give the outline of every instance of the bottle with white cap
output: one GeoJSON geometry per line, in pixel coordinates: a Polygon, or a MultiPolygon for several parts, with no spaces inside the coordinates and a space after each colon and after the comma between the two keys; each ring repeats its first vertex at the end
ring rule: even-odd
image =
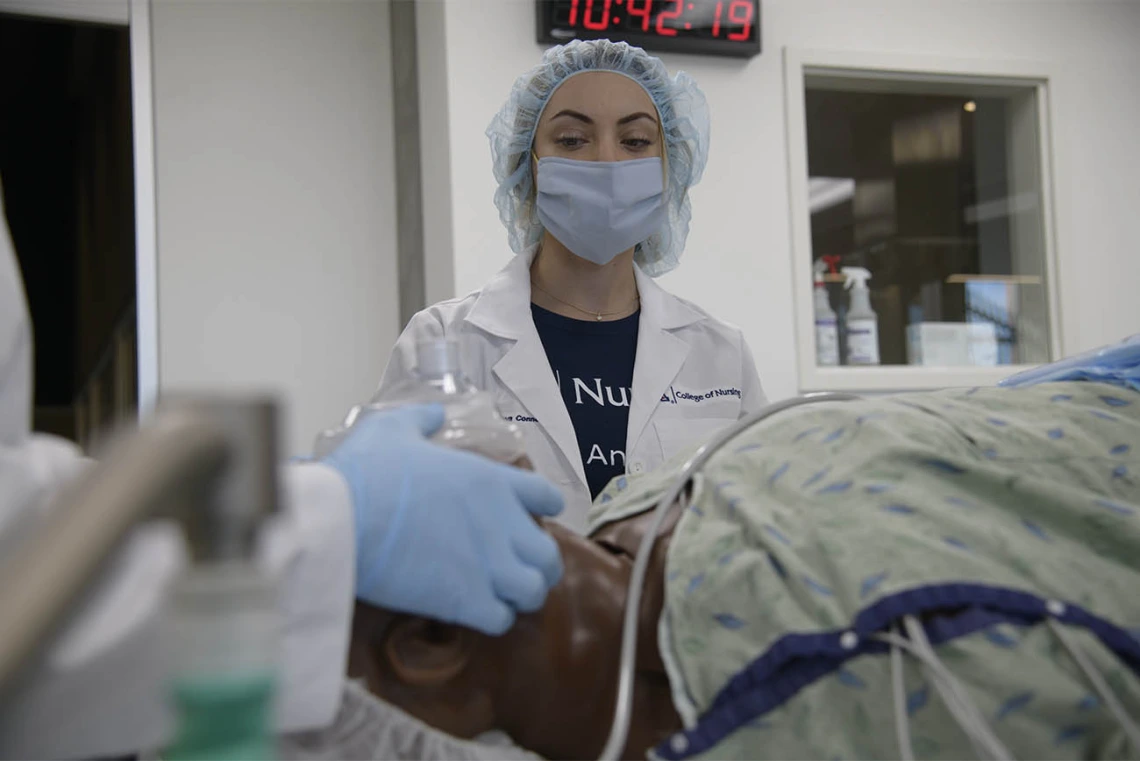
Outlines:
{"type": "Polygon", "coordinates": [[[871,306],[867,281],[872,278],[870,271],[861,267],[843,267],[841,271],[846,279],[845,286],[850,292],[850,306],[846,315],[847,363],[851,365],[879,365],[880,361],[877,322],[877,316],[871,306]]]}
{"type": "Polygon", "coordinates": [[[384,410],[411,404],[442,404],[445,412],[444,425],[431,437],[434,442],[454,448],[475,452],[500,462],[531,469],[522,430],[515,422],[504,419],[497,408],[493,395],[480,389],[463,374],[458,343],[453,337],[422,340],[416,347],[416,367],[406,382],[395,390],[351,410],[342,425],[318,435],[314,453],[318,458],[333,450],[359,417],[366,412],[384,410]]]}
{"type": "Polygon", "coordinates": [[[814,295],[814,314],[816,361],[817,366],[835,366],[839,364],[839,350],[838,323],[835,311],[831,308],[827,290],[824,281],[824,274],[828,265],[824,260],[818,260],[813,267],[815,274],[813,291],[814,295]]]}

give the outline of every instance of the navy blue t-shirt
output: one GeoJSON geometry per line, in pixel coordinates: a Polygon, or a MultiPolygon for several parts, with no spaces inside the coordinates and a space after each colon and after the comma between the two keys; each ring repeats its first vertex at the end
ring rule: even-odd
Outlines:
{"type": "Polygon", "coordinates": [[[640,311],[620,320],[605,322],[572,319],[532,305],[533,319],[573,424],[592,498],[596,497],[612,478],[626,472],[625,450],[640,311]]]}

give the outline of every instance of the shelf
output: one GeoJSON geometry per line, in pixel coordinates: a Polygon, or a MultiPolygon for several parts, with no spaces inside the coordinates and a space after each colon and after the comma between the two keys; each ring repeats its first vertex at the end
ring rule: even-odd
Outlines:
{"type": "Polygon", "coordinates": [[[801,379],[801,392],[837,391],[896,392],[995,385],[1006,378],[1030,368],[1035,365],[1008,365],[993,367],[925,367],[901,366],[818,367],[801,379]]]}

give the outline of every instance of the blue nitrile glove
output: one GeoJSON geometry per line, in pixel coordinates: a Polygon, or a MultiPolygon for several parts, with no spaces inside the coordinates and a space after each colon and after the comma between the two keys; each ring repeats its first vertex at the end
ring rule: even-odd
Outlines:
{"type": "Polygon", "coordinates": [[[324,461],[342,473],[352,492],[356,525],[356,597],[384,608],[466,626],[491,634],[502,634],[512,626],[517,612],[538,611],[563,572],[557,544],[539,526],[531,515],[554,516],[562,510],[563,498],[554,486],[540,476],[468,453],[436,445],[425,439],[443,425],[444,411],[437,404],[371,413],[357,420],[342,443],[324,461]]]}

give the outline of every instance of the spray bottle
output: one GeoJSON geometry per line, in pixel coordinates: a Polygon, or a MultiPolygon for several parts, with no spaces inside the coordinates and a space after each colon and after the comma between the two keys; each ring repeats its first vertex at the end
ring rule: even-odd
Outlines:
{"type": "Polygon", "coordinates": [[[824,273],[829,263],[821,259],[813,265],[815,275],[813,288],[816,361],[817,366],[835,366],[839,364],[839,348],[838,325],[835,311],[831,308],[827,290],[824,283],[824,273]]]}
{"type": "Polygon", "coordinates": [[[843,267],[842,272],[846,279],[845,287],[850,291],[850,306],[846,314],[847,336],[847,363],[851,365],[876,365],[880,364],[877,322],[877,316],[871,306],[867,281],[872,278],[870,271],[861,267],[843,267]]]}
{"type": "Polygon", "coordinates": [[[417,344],[417,365],[406,382],[383,397],[353,408],[340,426],[323,432],[318,436],[314,451],[316,457],[323,457],[336,447],[359,417],[367,412],[384,410],[410,404],[442,404],[445,412],[445,423],[432,437],[433,441],[442,445],[474,452],[506,464],[533,469],[526,451],[524,434],[517,424],[502,417],[497,408],[493,395],[481,390],[462,373],[458,342],[451,338],[428,339],[417,344]]]}

